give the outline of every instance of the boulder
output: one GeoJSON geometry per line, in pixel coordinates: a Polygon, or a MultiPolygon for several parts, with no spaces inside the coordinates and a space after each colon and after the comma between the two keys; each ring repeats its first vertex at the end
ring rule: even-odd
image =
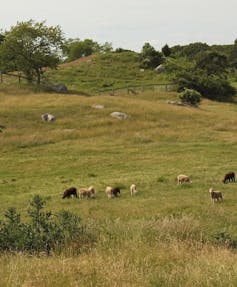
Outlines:
{"type": "Polygon", "coordinates": [[[161,73],[165,71],[165,66],[161,64],[159,65],[155,68],[155,70],[157,73],[161,73]]]}
{"type": "Polygon", "coordinates": [[[104,106],[102,105],[93,105],[92,108],[99,109],[104,109],[104,106]]]}
{"type": "Polygon", "coordinates": [[[109,115],[112,117],[119,119],[127,119],[128,117],[129,116],[125,113],[119,112],[113,112],[109,115]]]}
{"type": "Polygon", "coordinates": [[[52,90],[58,93],[68,93],[68,90],[65,84],[61,83],[54,83],[56,84],[52,84],[51,89],[52,87],[52,90]]]}

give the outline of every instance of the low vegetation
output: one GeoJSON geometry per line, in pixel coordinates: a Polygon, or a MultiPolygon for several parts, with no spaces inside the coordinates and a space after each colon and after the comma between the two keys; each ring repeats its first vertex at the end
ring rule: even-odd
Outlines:
{"type": "Polygon", "coordinates": [[[50,211],[42,211],[46,203],[46,201],[38,195],[35,195],[31,201],[30,206],[27,212],[30,219],[30,223],[22,223],[20,213],[17,213],[16,208],[10,207],[5,213],[5,220],[0,223],[0,251],[19,252],[23,252],[35,254],[42,252],[49,255],[53,252],[67,248],[73,247],[74,252],[80,253],[79,252],[92,244],[94,240],[93,236],[90,236],[86,226],[81,225],[81,219],[77,216],[68,211],[62,211],[57,214],[54,214],[50,211]]]}
{"type": "Polygon", "coordinates": [[[149,43],[145,43],[140,54],[120,48],[114,51],[110,43],[100,45],[92,40],[71,39],[64,42],[60,27],[46,27],[44,23],[31,22],[19,23],[9,31],[0,35],[0,69],[4,72],[0,89],[0,201],[0,286],[51,286],[141,286],[146,287],[237,286],[237,269],[236,184],[233,179],[233,172],[237,172],[235,159],[237,151],[236,58],[237,45],[209,46],[204,43],[193,43],[185,46],[163,47],[161,52],[155,50],[149,43]],[[28,46],[42,55],[36,68],[24,70],[21,66],[28,46]],[[64,84],[68,87],[68,93],[57,94],[40,85],[43,81],[64,84]],[[8,43],[17,44],[26,42],[16,40],[26,35],[28,45],[16,49],[14,67],[8,59],[13,56],[7,47],[8,43]],[[48,32],[56,47],[51,50],[46,38],[40,43],[41,33],[48,32]],[[112,112],[121,112],[127,115],[125,120],[111,117],[112,112]],[[42,114],[54,115],[54,121],[42,121],[42,114]],[[176,85],[160,87],[153,84],[174,81],[176,85]],[[50,58],[46,58],[40,47],[48,48],[50,58]],[[20,72],[25,74],[26,79],[14,77],[20,72]],[[154,71],[155,67],[162,63],[162,71],[154,71]],[[137,193],[131,193],[130,187],[134,183],[137,193]],[[225,180],[227,175],[232,175],[232,180],[225,180]],[[15,73],[10,78],[5,72],[15,73]],[[180,184],[176,184],[178,174],[180,179],[180,184]]]}
{"type": "Polygon", "coordinates": [[[199,105],[199,104],[201,100],[201,95],[200,93],[196,91],[191,89],[186,89],[186,87],[182,93],[181,92],[180,98],[183,103],[185,103],[195,106],[199,105]]]}
{"type": "MultiPolygon", "coordinates": [[[[34,255],[29,255],[27,249],[11,248],[14,252],[10,253],[5,250],[0,257],[0,286],[112,286],[228,286],[235,286],[237,282],[236,246],[237,242],[235,194],[235,183],[222,183],[224,174],[229,171],[236,171],[235,159],[236,149],[236,103],[220,103],[203,99],[198,108],[168,105],[167,100],[178,100],[179,94],[151,91],[128,95],[121,93],[113,97],[107,95],[89,96],[32,93],[23,88],[19,90],[8,89],[0,93],[0,121],[4,128],[1,134],[0,147],[2,151],[0,177],[0,195],[1,232],[11,224],[10,217],[20,221],[24,226],[32,226],[32,204],[37,194],[47,201],[46,211],[40,211],[46,216],[51,211],[49,221],[62,231],[56,249],[53,243],[48,256],[47,245],[44,240],[50,234],[42,230],[41,236],[37,236],[37,249],[29,249],[34,255]],[[71,186],[79,188],[95,185],[96,191],[95,198],[83,199],[74,198],[62,199],[63,190],[71,186]],[[69,239],[72,223],[71,216],[80,217],[78,227],[84,226],[83,233],[73,233],[73,240],[69,239]],[[107,185],[120,187],[121,197],[108,199],[104,191],[107,185]],[[210,186],[221,191],[223,195],[223,202],[212,203],[209,191],[210,186]],[[191,177],[192,183],[177,185],[176,176],[183,173],[191,177]],[[41,121],[41,113],[50,112],[56,116],[56,122],[46,123],[41,121]],[[129,115],[128,119],[122,121],[109,116],[112,111],[122,111],[129,115]],[[62,220],[55,216],[63,210],[65,215],[71,214],[62,229],[62,220]],[[129,187],[133,183],[137,184],[138,193],[131,198],[129,187]],[[94,104],[103,105],[104,109],[93,109],[94,104]]],[[[18,228],[10,228],[11,232],[16,232],[18,228]]],[[[1,241],[7,247],[6,241],[1,241]]]]}

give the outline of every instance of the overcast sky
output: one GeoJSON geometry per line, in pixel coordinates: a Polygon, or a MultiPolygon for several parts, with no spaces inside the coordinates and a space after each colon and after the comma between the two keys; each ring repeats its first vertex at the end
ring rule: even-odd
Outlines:
{"type": "Polygon", "coordinates": [[[82,39],[89,38],[100,43],[111,42],[114,48],[120,47],[137,51],[140,51],[144,43],[148,42],[157,49],[160,50],[166,43],[170,46],[187,44],[193,42],[205,42],[208,44],[232,44],[237,37],[237,0],[123,0],[44,0],[0,0],[0,29],[4,31],[17,24],[17,21],[27,21],[31,19],[38,21],[46,20],[46,25],[51,26],[59,25],[64,33],[66,38],[78,38],[82,39]]]}

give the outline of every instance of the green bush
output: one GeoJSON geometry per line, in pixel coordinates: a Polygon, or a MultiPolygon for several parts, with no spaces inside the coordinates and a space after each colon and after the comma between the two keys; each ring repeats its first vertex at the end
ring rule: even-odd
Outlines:
{"type": "Polygon", "coordinates": [[[204,97],[213,100],[223,101],[227,101],[231,100],[236,91],[234,87],[232,87],[228,81],[220,76],[216,75],[209,75],[205,74],[202,70],[197,71],[189,71],[183,72],[177,75],[176,79],[178,87],[178,91],[182,91],[185,88],[192,89],[197,91],[204,97]]]}
{"type": "Polygon", "coordinates": [[[201,94],[197,91],[192,89],[188,89],[186,87],[180,96],[181,101],[184,103],[188,103],[188,104],[196,106],[200,103],[201,99],[201,94]]]}
{"type": "Polygon", "coordinates": [[[66,247],[74,246],[76,252],[77,252],[86,248],[94,243],[95,237],[91,234],[86,226],[81,224],[81,218],[68,211],[62,211],[57,214],[41,211],[45,207],[46,201],[36,194],[30,203],[30,207],[28,210],[28,214],[31,220],[27,224],[21,222],[20,214],[16,210],[15,208],[9,208],[5,213],[5,221],[0,221],[0,250],[5,251],[22,251],[32,253],[44,252],[49,254],[53,251],[62,250],[66,247]]]}

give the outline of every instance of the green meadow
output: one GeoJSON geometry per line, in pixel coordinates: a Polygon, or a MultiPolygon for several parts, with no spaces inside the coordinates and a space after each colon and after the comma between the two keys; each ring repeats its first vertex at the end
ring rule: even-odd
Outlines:
{"type": "Polygon", "coordinates": [[[225,103],[203,100],[199,108],[168,105],[167,100],[177,100],[177,94],[173,92],[144,91],[135,95],[120,93],[113,97],[106,94],[90,96],[71,94],[33,93],[25,89],[8,88],[0,92],[0,123],[6,127],[0,134],[0,219],[8,207],[16,207],[26,222],[29,202],[34,195],[38,194],[47,199],[47,209],[56,212],[60,210],[69,210],[78,215],[96,237],[96,243],[84,252],[78,253],[74,249],[67,250],[47,256],[43,254],[34,256],[21,253],[0,255],[0,286],[44,287],[49,286],[137,286],[141,287],[176,286],[237,286],[237,256],[236,252],[237,232],[236,183],[222,184],[225,172],[236,171],[237,137],[237,103],[225,103]],[[62,192],[70,186],[81,188],[94,185],[97,193],[95,199],[62,199],[62,192]],[[121,198],[107,199],[104,188],[109,185],[121,187],[121,198]],[[222,191],[224,200],[219,203],[212,204],[208,191],[210,187],[222,191]],[[176,178],[178,174],[188,174],[192,180],[191,184],[177,185],[176,178]],[[55,122],[45,123],[41,121],[41,114],[47,112],[54,114],[57,118],[55,122]],[[109,116],[112,111],[126,112],[129,116],[127,120],[119,120],[109,116]],[[132,183],[137,184],[138,192],[135,197],[130,196],[129,188],[132,183]],[[94,109],[92,105],[104,105],[104,109],[94,109]]]}

